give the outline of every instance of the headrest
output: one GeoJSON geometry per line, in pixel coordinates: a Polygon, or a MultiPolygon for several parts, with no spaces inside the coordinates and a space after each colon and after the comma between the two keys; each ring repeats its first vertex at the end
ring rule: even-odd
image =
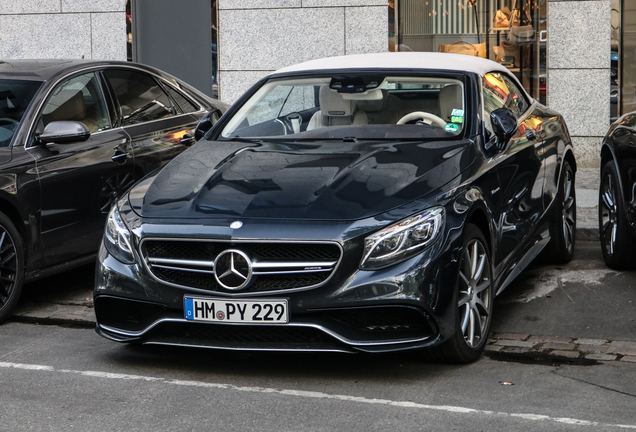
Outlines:
{"type": "Polygon", "coordinates": [[[382,107],[383,109],[385,100],[383,99],[379,99],[377,100],[362,100],[356,101],[359,110],[372,112],[377,111],[382,111],[382,107]]]}
{"type": "Polygon", "coordinates": [[[48,105],[54,109],[50,113],[50,121],[63,120],[83,120],[85,117],[85,107],[84,98],[80,90],[62,90],[51,99],[48,105]],[[55,103],[60,104],[55,108],[55,103]]]}
{"type": "Polygon", "coordinates": [[[462,87],[457,84],[451,84],[442,88],[439,93],[439,100],[440,116],[444,121],[449,121],[454,109],[463,109],[463,96],[462,87]]]}
{"type": "Polygon", "coordinates": [[[356,102],[351,100],[344,100],[341,94],[325,85],[326,86],[321,87],[319,95],[320,105],[320,109],[323,116],[341,117],[354,115],[353,114],[356,108],[356,102]]]}

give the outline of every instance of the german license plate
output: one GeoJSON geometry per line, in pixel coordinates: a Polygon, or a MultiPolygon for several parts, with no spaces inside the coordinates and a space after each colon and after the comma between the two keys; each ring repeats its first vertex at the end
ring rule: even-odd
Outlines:
{"type": "Polygon", "coordinates": [[[273,324],[285,324],[289,322],[288,304],[286,299],[258,300],[240,300],[224,299],[201,297],[192,297],[184,296],[184,311],[186,320],[215,322],[222,324],[230,324],[241,323],[270,325],[273,324]]]}

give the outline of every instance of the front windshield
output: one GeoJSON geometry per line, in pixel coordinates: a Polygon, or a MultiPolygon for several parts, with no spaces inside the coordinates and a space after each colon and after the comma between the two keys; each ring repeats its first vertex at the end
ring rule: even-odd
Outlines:
{"type": "Polygon", "coordinates": [[[0,82],[0,147],[5,147],[10,145],[13,136],[26,110],[33,98],[35,94],[43,82],[35,81],[13,80],[3,79],[0,82]]]}
{"type": "Polygon", "coordinates": [[[280,138],[297,140],[330,139],[405,139],[454,138],[462,133],[467,114],[464,105],[464,84],[457,79],[432,76],[382,76],[370,74],[344,75],[325,75],[309,78],[296,78],[272,80],[261,87],[230,120],[221,133],[221,139],[243,138],[252,139],[280,138]]]}

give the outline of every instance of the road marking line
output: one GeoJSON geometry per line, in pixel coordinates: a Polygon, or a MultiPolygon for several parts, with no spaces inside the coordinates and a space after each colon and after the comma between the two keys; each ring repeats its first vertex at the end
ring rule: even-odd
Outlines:
{"type": "Polygon", "coordinates": [[[356,396],[330,394],[321,392],[270,388],[239,386],[228,384],[203,382],[199,381],[177,380],[147,376],[103,372],[97,371],[87,371],[63,369],[56,369],[51,366],[5,362],[0,362],[0,368],[9,368],[33,371],[40,371],[83,375],[87,377],[126,380],[138,380],[172,385],[240,391],[246,392],[275,394],[305,398],[316,398],[377,405],[383,405],[424,410],[442,411],[451,413],[506,416],[531,421],[545,421],[582,426],[593,426],[610,427],[636,430],[636,425],[610,424],[605,424],[592,421],[563,417],[553,417],[545,415],[517,413],[506,413],[455,406],[422,404],[408,401],[396,401],[384,399],[374,399],[356,396]]]}

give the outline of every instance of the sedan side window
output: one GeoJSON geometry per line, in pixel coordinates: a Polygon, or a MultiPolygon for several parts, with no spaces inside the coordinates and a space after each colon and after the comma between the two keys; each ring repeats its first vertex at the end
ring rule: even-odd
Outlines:
{"type": "Polygon", "coordinates": [[[72,78],[57,87],[47,101],[41,113],[36,132],[41,133],[46,125],[53,121],[75,121],[83,123],[92,133],[111,128],[110,119],[97,77],[93,72],[72,78]]]}
{"type": "Polygon", "coordinates": [[[168,96],[155,80],[152,76],[139,72],[131,70],[106,70],[105,75],[114,91],[121,109],[122,122],[122,126],[126,126],[148,121],[156,120],[174,115],[175,111],[168,96]]]}
{"type": "Polygon", "coordinates": [[[186,97],[176,90],[166,85],[165,87],[167,91],[172,97],[179,107],[183,113],[188,113],[195,112],[200,110],[200,108],[186,98],[186,97]]]}

